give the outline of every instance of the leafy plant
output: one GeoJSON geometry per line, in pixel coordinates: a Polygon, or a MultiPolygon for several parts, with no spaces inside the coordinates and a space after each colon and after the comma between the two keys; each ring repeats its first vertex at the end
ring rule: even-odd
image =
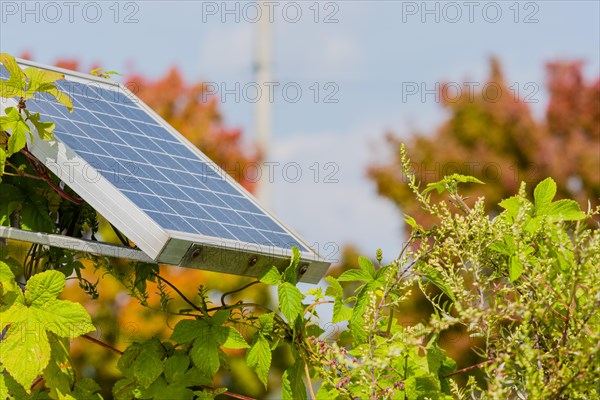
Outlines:
{"type": "MultiPolygon", "coordinates": [[[[300,253],[296,248],[285,271],[272,267],[259,278],[232,292],[221,293],[220,304],[213,304],[216,295],[201,285],[194,302],[165,277],[157,264],[124,263],[97,256],[84,263],[82,254],[32,244],[22,261],[15,245],[0,248],[0,397],[22,399],[100,399],[100,386],[90,378],[82,378],[70,360],[70,340],[82,340],[116,354],[121,377],[111,389],[115,399],[207,399],[222,396],[250,399],[223,386],[219,377],[228,368],[232,352],[245,354],[245,362],[266,389],[280,382],[282,399],[433,399],[470,398],[591,399],[600,397],[599,327],[600,231],[586,222],[599,214],[599,209],[583,212],[575,201],[566,199],[554,201],[557,185],[549,177],[534,188],[532,201],[527,197],[524,183],[517,195],[501,201],[502,213],[492,218],[486,214],[483,199],[471,200],[460,195],[461,185],[482,182],[458,173],[429,184],[421,191],[405,151],[401,148],[401,167],[414,196],[436,225],[428,226],[408,215],[405,219],[413,231],[396,260],[385,265],[380,250],[373,260],[359,256],[357,268],[346,271],[337,278],[327,277],[327,289],[316,288],[304,293],[297,286],[300,253]],[[93,298],[99,297],[95,284],[82,278],[81,270],[91,264],[98,275],[115,277],[140,304],[177,320],[169,336],[136,341],[122,350],[89,335],[94,329],[90,315],[80,304],[59,298],[69,278],[78,280],[80,288],[93,298]],[[481,358],[475,365],[458,366],[440,345],[440,336],[457,326],[473,340],[472,350],[481,358]],[[435,311],[427,320],[412,325],[401,322],[406,302],[415,289],[427,296],[435,311]],[[228,297],[255,285],[269,285],[277,289],[278,307],[242,301],[227,302],[228,297]],[[273,376],[273,353],[283,351],[290,356],[283,376],[273,376]],[[186,309],[173,307],[173,295],[187,303],[186,309]],[[435,203],[430,198],[432,190],[448,197],[435,203]],[[453,378],[470,374],[466,385],[459,385],[453,378]],[[158,305],[153,304],[149,289],[157,289],[158,305]],[[333,307],[330,314],[319,309],[324,303],[333,307]],[[479,370],[482,379],[476,380],[472,373],[479,370]]],[[[38,170],[28,159],[25,146],[5,159],[21,173],[6,176],[0,187],[0,222],[6,225],[93,239],[98,227],[96,212],[61,185],[57,178],[31,179],[38,170]]],[[[32,78],[23,82],[10,77],[2,95],[23,97],[32,78]]],[[[2,63],[19,76],[9,57],[3,54],[2,63]]],[[[23,127],[4,125],[10,138],[23,127]]],[[[131,243],[119,233],[124,245],[131,243]]]]}

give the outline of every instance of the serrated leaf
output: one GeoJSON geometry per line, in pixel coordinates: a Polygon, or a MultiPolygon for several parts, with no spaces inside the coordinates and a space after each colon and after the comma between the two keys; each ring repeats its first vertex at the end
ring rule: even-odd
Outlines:
{"type": "Polygon", "coordinates": [[[300,261],[301,256],[298,248],[295,245],[292,249],[292,256],[289,265],[284,272],[283,277],[284,282],[287,282],[295,285],[297,282],[297,277],[298,273],[297,269],[300,261]]]}
{"type": "Polygon", "coordinates": [[[338,399],[339,393],[339,391],[332,386],[327,383],[323,383],[315,395],[315,400],[327,400],[338,399]]]}
{"type": "Polygon", "coordinates": [[[268,314],[263,314],[259,316],[260,328],[260,332],[266,335],[270,334],[273,331],[274,327],[274,313],[266,313],[268,314]]]}
{"type": "Polygon", "coordinates": [[[343,302],[340,298],[336,298],[334,302],[333,310],[332,323],[336,323],[348,320],[352,317],[352,308],[346,307],[343,302]]]}
{"type": "Polygon", "coordinates": [[[55,123],[50,121],[41,121],[40,119],[41,117],[39,113],[29,113],[28,119],[34,126],[37,132],[39,137],[43,140],[50,140],[53,136],[53,132],[55,128],[55,123]]]}
{"type": "Polygon", "coordinates": [[[38,308],[30,307],[32,315],[48,330],[60,337],[72,339],[95,330],[94,326],[89,315],[85,309],[81,304],[65,300],[51,300],[42,307],[38,308]]]}
{"type": "Polygon", "coordinates": [[[219,350],[218,345],[210,336],[207,338],[200,337],[194,340],[192,349],[190,351],[190,356],[194,364],[203,376],[211,378],[216,374],[220,367],[219,350]]]}
{"type": "Polygon", "coordinates": [[[64,275],[57,271],[50,270],[33,275],[28,281],[26,285],[25,299],[27,303],[36,307],[43,307],[48,301],[56,299],[66,286],[66,279],[64,275]]]}
{"type": "Polygon", "coordinates": [[[265,387],[265,390],[267,387],[268,379],[268,375],[271,363],[272,355],[269,343],[263,335],[259,333],[251,347],[247,353],[246,358],[247,365],[256,372],[258,377],[265,387]]]}
{"type": "Polygon", "coordinates": [[[55,86],[54,82],[58,80],[64,79],[64,75],[55,71],[44,70],[32,67],[28,67],[23,70],[28,79],[27,90],[25,94],[25,98],[31,98],[37,93],[46,93],[54,97],[58,102],[66,107],[70,111],[72,111],[72,99],[65,93],[61,91],[55,86]]]}
{"type": "Polygon", "coordinates": [[[259,280],[263,283],[270,285],[278,285],[281,280],[281,274],[279,271],[276,267],[272,266],[260,276],[259,280]]]}
{"type": "Polygon", "coordinates": [[[10,156],[24,148],[27,138],[27,134],[30,133],[30,129],[25,120],[15,107],[8,107],[5,111],[6,115],[0,117],[0,130],[10,132],[10,136],[7,143],[7,156],[10,156]]]}
{"type": "Polygon", "coordinates": [[[523,269],[523,265],[518,256],[514,255],[509,258],[509,276],[510,282],[514,282],[515,281],[521,276],[523,269]]]}
{"type": "Polygon", "coordinates": [[[371,278],[375,278],[375,268],[371,260],[366,257],[362,256],[359,256],[358,260],[359,266],[363,272],[367,273],[371,278]]]}
{"type": "Polygon", "coordinates": [[[555,181],[551,178],[546,178],[535,187],[534,192],[534,204],[536,215],[544,215],[548,207],[551,203],[553,199],[556,194],[557,187],[555,181]]]}
{"type": "Polygon", "coordinates": [[[297,360],[294,364],[284,372],[282,379],[282,400],[306,400],[306,387],[303,380],[304,369],[304,365],[301,360],[297,360]]]}
{"type": "Polygon", "coordinates": [[[15,277],[12,271],[9,266],[9,265],[2,261],[0,261],[0,282],[11,282],[13,281],[15,277]]]}
{"type": "Polygon", "coordinates": [[[430,281],[437,287],[447,296],[453,301],[457,301],[456,300],[455,296],[450,287],[446,281],[436,269],[431,267],[427,268],[423,271],[426,278],[430,281]]]}
{"type": "Polygon", "coordinates": [[[288,282],[285,282],[278,287],[278,298],[281,311],[291,325],[299,315],[300,317],[303,310],[302,301],[305,297],[296,286],[288,282]]]}
{"type": "Polygon", "coordinates": [[[18,383],[29,393],[29,389],[34,380],[41,374],[48,364],[51,352],[50,345],[45,330],[37,325],[23,324],[13,324],[2,341],[2,351],[0,351],[0,363],[12,377],[18,383]]]}
{"type": "Polygon", "coordinates": [[[351,269],[344,272],[337,278],[338,282],[350,282],[355,281],[368,282],[374,280],[369,274],[362,270],[356,269],[351,269]]]}
{"type": "Polygon", "coordinates": [[[162,373],[164,368],[161,359],[161,354],[155,351],[155,349],[151,346],[143,346],[133,365],[133,371],[134,375],[138,381],[144,388],[148,388],[162,373]]]}
{"type": "Polygon", "coordinates": [[[165,377],[168,383],[184,382],[185,375],[188,369],[190,361],[189,357],[181,353],[177,353],[167,359],[164,363],[164,371],[165,377]]]}
{"type": "Polygon", "coordinates": [[[50,398],[63,398],[62,396],[70,394],[75,381],[75,372],[70,364],[69,357],[69,339],[61,339],[50,333],[48,336],[51,349],[51,358],[48,365],[44,371],[43,375],[46,382],[46,387],[50,388],[50,398]]]}
{"type": "Polygon", "coordinates": [[[493,251],[497,252],[501,254],[509,256],[513,254],[514,250],[509,248],[504,242],[500,241],[496,241],[491,244],[488,248],[493,251]]]}
{"type": "Polygon", "coordinates": [[[443,179],[437,182],[433,182],[428,184],[426,188],[423,192],[423,195],[431,191],[436,190],[440,194],[447,190],[454,191],[458,183],[472,183],[485,184],[478,179],[474,177],[460,174],[453,174],[445,177],[443,179]]]}
{"type": "MultiPolygon", "coordinates": [[[[7,155],[4,149],[2,148],[0,148],[0,184],[2,181],[2,175],[4,174],[5,170],[6,161],[7,155]]],[[[0,223],[1,226],[3,224],[1,223],[0,223]]]]}
{"type": "Polygon", "coordinates": [[[242,349],[250,347],[244,338],[235,328],[231,327],[220,327],[220,337],[225,338],[223,343],[220,345],[226,348],[237,349],[242,349]]]}
{"type": "Polygon", "coordinates": [[[342,297],[343,295],[343,289],[339,282],[338,283],[337,279],[331,276],[328,276],[324,279],[331,285],[327,287],[325,294],[326,296],[337,297],[342,297]]]}
{"type": "Polygon", "coordinates": [[[216,326],[220,326],[223,324],[230,318],[231,314],[231,310],[226,309],[222,309],[217,311],[210,317],[210,322],[209,320],[210,325],[216,326]]]}
{"type": "Polygon", "coordinates": [[[175,327],[170,339],[175,342],[180,344],[184,344],[189,343],[193,341],[197,338],[207,338],[210,328],[206,321],[202,320],[197,320],[185,319],[180,321],[179,321],[175,327]]]}
{"type": "Polygon", "coordinates": [[[356,300],[350,321],[350,329],[356,344],[363,344],[367,336],[364,327],[364,315],[367,305],[370,300],[371,293],[376,287],[373,281],[364,285],[357,296],[356,300]]]}
{"type": "Polygon", "coordinates": [[[551,220],[574,221],[585,219],[587,217],[585,213],[580,209],[579,205],[576,201],[567,199],[563,199],[552,203],[548,206],[546,210],[546,214],[551,220]]]}
{"type": "Polygon", "coordinates": [[[520,198],[517,196],[513,196],[506,199],[505,199],[499,203],[500,207],[504,208],[509,216],[513,218],[517,217],[519,213],[521,205],[520,204],[520,198]]]}
{"type": "Polygon", "coordinates": [[[0,81],[0,97],[9,98],[21,96],[26,84],[25,75],[17,63],[14,57],[6,53],[0,53],[0,62],[8,71],[10,75],[6,81],[0,81]]]}

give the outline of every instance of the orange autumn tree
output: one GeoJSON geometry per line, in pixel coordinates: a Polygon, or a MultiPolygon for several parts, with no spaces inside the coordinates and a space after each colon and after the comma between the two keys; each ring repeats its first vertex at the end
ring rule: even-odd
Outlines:
{"type": "MultiPolygon", "coordinates": [[[[600,196],[600,159],[599,155],[600,131],[600,77],[587,82],[582,73],[583,62],[552,62],[547,65],[547,89],[550,96],[544,120],[536,122],[529,106],[529,101],[537,101],[541,89],[533,83],[517,83],[510,86],[504,78],[498,60],[492,59],[489,80],[474,89],[466,83],[459,91],[455,85],[441,84],[441,104],[450,114],[449,119],[433,132],[414,135],[406,141],[388,133],[387,140],[392,148],[399,150],[401,141],[405,141],[412,160],[412,168],[423,185],[440,180],[443,176],[458,173],[473,176],[489,184],[465,186],[462,193],[473,201],[479,196],[485,196],[493,211],[499,212],[498,202],[517,193],[520,181],[529,182],[529,188],[546,177],[551,176],[557,181],[559,198],[575,198],[586,210],[588,199],[593,205],[598,204],[600,196]]],[[[377,186],[379,193],[392,201],[405,213],[420,221],[434,222],[413,197],[400,170],[399,155],[397,150],[392,160],[370,166],[367,173],[377,186]]]]}
{"type": "MultiPolygon", "coordinates": [[[[241,130],[227,127],[221,114],[216,99],[204,96],[205,85],[201,82],[188,82],[177,67],[173,67],[165,75],[155,79],[148,78],[138,73],[124,77],[123,83],[170,124],[231,175],[249,191],[253,191],[255,184],[241,173],[250,164],[259,161],[255,149],[243,143],[241,130]]],[[[96,316],[94,323],[98,330],[92,335],[117,348],[124,348],[133,341],[145,339],[153,334],[168,337],[178,318],[173,316],[165,322],[164,313],[154,312],[126,294],[121,284],[110,275],[97,276],[91,263],[87,263],[83,276],[93,283],[98,282],[97,291],[100,297],[92,302],[75,284],[68,287],[66,295],[79,301],[96,316]]],[[[199,286],[204,285],[222,293],[235,289],[250,281],[246,278],[183,268],[163,266],[160,274],[191,301],[197,303],[199,286]]],[[[103,388],[110,388],[119,376],[115,355],[100,348],[75,348],[75,362],[81,365],[95,365],[97,370],[81,372],[93,375],[103,388]]],[[[239,382],[244,382],[244,392],[259,396],[265,389],[241,359],[238,364],[233,357],[231,373],[221,378],[235,391],[239,382]]],[[[251,288],[243,292],[246,299],[250,298],[257,303],[265,304],[270,301],[270,293],[251,288]]],[[[101,221],[100,232],[104,241],[121,243],[107,221],[101,221]]],[[[76,60],[60,60],[56,66],[68,69],[85,71],[76,60]]],[[[159,308],[160,297],[157,288],[149,288],[150,297],[147,301],[151,307],[159,308]]],[[[189,305],[173,291],[173,306],[183,309],[189,305]]],[[[126,263],[113,259],[110,265],[118,271],[126,268],[126,263]]],[[[232,294],[227,301],[236,301],[236,294],[232,294]]],[[[280,363],[285,363],[286,357],[282,357],[280,363]]]]}

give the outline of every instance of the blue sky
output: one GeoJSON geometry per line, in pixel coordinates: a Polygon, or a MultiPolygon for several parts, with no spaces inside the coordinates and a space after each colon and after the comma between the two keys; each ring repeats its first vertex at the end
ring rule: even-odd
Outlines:
{"type": "MultiPolygon", "coordinates": [[[[538,102],[530,104],[538,116],[543,114],[547,98],[544,88],[544,62],[556,59],[584,59],[588,78],[600,75],[600,10],[598,1],[470,2],[342,1],[273,2],[273,79],[280,84],[274,92],[273,149],[271,159],[282,166],[275,169],[271,206],[277,216],[325,253],[336,258],[335,246],[354,242],[369,256],[380,246],[389,260],[401,249],[401,217],[392,204],[376,195],[374,186],[365,178],[365,166],[387,155],[382,138],[387,130],[403,136],[415,130],[430,131],[446,117],[433,95],[408,94],[407,87],[435,88],[435,82],[485,82],[490,55],[500,58],[508,82],[538,102]],[[297,102],[291,102],[294,92],[283,93],[282,86],[303,91],[297,102]],[[294,177],[298,164],[303,174],[296,183],[294,177]],[[287,178],[282,175],[284,165],[292,165],[287,178]],[[337,183],[324,180],[329,172],[337,183]],[[336,103],[324,102],[328,94],[336,103]]],[[[233,89],[253,82],[256,25],[253,6],[246,2],[156,1],[114,2],[38,2],[0,1],[0,51],[17,55],[28,50],[37,62],[52,63],[60,58],[77,58],[86,66],[98,63],[111,69],[160,77],[171,65],[179,65],[189,79],[213,82],[220,88],[233,89]]],[[[242,128],[248,143],[254,138],[253,95],[241,93],[239,101],[218,91],[227,125],[242,128]]]]}

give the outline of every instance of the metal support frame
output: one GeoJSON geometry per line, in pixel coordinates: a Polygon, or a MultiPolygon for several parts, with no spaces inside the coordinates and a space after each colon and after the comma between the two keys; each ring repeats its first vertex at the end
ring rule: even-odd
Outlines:
{"type": "Polygon", "coordinates": [[[24,242],[35,243],[52,247],[56,247],[89,254],[140,261],[154,264],[157,263],[142,251],[137,249],[94,241],[80,239],[62,235],[30,231],[9,227],[0,226],[0,238],[24,242]]]}

